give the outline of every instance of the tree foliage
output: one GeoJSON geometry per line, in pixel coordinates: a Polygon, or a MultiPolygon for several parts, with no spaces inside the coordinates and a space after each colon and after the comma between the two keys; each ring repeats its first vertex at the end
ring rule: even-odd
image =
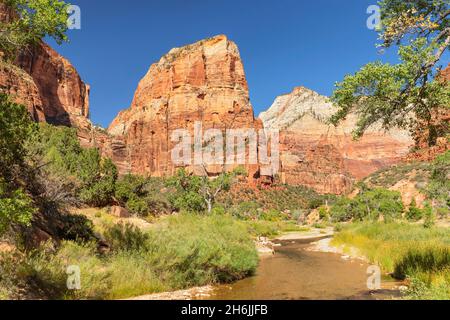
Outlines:
{"type": "Polygon", "coordinates": [[[35,135],[37,131],[37,125],[32,121],[28,112],[24,106],[11,102],[7,95],[0,93],[0,175],[9,183],[13,182],[20,171],[24,170],[27,151],[25,147],[26,142],[29,137],[35,135]]]}
{"type": "Polygon", "coordinates": [[[228,191],[236,180],[237,177],[245,175],[245,170],[239,167],[231,172],[223,172],[216,177],[211,178],[206,175],[202,176],[195,176],[187,173],[186,169],[180,169],[177,173],[177,175],[168,180],[168,185],[175,188],[176,192],[172,195],[170,199],[175,208],[196,212],[206,211],[210,214],[218,196],[224,191],[228,191]]]}
{"type": "Polygon", "coordinates": [[[354,199],[342,198],[335,203],[331,208],[330,213],[333,220],[339,222],[354,220],[362,221],[366,220],[376,221],[382,217],[386,223],[398,218],[401,218],[404,208],[401,198],[401,193],[381,188],[377,188],[375,189],[369,189],[359,193],[354,199]]]}
{"type": "Polygon", "coordinates": [[[41,124],[37,133],[30,141],[27,145],[30,155],[34,167],[39,167],[43,174],[43,180],[54,178],[53,184],[60,184],[60,190],[55,191],[58,193],[71,193],[66,196],[60,194],[56,199],[69,198],[74,198],[86,204],[96,206],[103,206],[111,204],[115,191],[115,185],[118,175],[117,168],[110,159],[102,158],[98,150],[94,148],[85,149],[81,147],[76,134],[76,130],[72,128],[60,127],[56,127],[46,124],[41,124]]]}
{"type": "Polygon", "coordinates": [[[2,235],[14,224],[29,226],[33,215],[37,210],[34,206],[31,198],[21,188],[12,190],[10,185],[0,178],[0,236],[2,235]]]}
{"type": "Polygon", "coordinates": [[[411,1],[385,0],[380,2],[382,19],[380,33],[381,47],[388,48],[394,45],[399,45],[398,53],[401,63],[394,65],[378,62],[370,63],[363,67],[356,74],[346,76],[342,82],[336,84],[336,89],[332,96],[332,101],[338,106],[339,110],[331,119],[331,123],[336,125],[352,112],[356,112],[359,118],[354,133],[355,138],[361,137],[368,128],[380,122],[384,129],[388,130],[394,127],[407,128],[416,133],[420,130],[427,130],[429,146],[435,144],[437,137],[446,135],[448,131],[448,124],[436,123],[434,118],[440,108],[450,108],[450,83],[443,81],[439,78],[440,67],[438,64],[450,44],[450,6],[447,0],[415,0],[411,1]]]}
{"type": "Polygon", "coordinates": [[[435,159],[435,160],[432,164],[432,171],[431,178],[426,190],[427,194],[430,199],[434,200],[436,206],[441,208],[450,209],[450,151],[446,152],[435,159]]]}
{"type": "Polygon", "coordinates": [[[0,93],[0,236],[14,224],[25,225],[29,225],[33,214],[36,211],[32,200],[24,188],[27,184],[24,180],[24,174],[29,170],[26,161],[27,151],[25,147],[27,139],[36,132],[37,127],[32,121],[25,107],[11,102],[6,95],[0,93]]]}
{"type": "Polygon", "coordinates": [[[68,16],[68,4],[63,1],[57,0],[4,0],[4,4],[10,9],[14,16],[8,21],[0,21],[0,50],[4,52],[7,57],[13,57],[17,51],[34,44],[46,36],[53,37],[58,44],[68,40],[66,35],[68,16]]]}

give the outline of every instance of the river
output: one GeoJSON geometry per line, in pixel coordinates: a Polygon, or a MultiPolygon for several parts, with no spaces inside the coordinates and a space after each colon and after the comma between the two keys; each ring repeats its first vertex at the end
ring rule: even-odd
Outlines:
{"type": "Polygon", "coordinates": [[[341,255],[333,253],[312,252],[307,250],[311,243],[319,239],[275,241],[282,246],[276,247],[274,255],[263,257],[255,275],[230,285],[222,285],[217,287],[209,299],[218,300],[303,300],[311,299],[330,300],[344,300],[348,299],[361,300],[388,299],[399,296],[398,290],[393,289],[395,284],[384,279],[382,287],[387,289],[372,292],[367,287],[367,280],[369,276],[366,271],[369,265],[359,260],[344,259],[341,255]]]}

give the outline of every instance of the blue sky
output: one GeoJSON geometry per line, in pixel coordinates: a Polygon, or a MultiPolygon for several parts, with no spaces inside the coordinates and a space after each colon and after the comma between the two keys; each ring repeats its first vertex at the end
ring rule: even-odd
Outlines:
{"type": "Polygon", "coordinates": [[[130,104],[139,80],[145,75],[149,67],[172,48],[182,46],[218,34],[224,34],[237,43],[243,60],[249,86],[251,101],[257,114],[269,107],[276,96],[289,92],[296,86],[305,86],[325,95],[330,95],[335,82],[341,80],[345,74],[354,72],[367,62],[378,60],[396,62],[394,51],[380,55],[375,47],[377,34],[366,27],[366,21],[369,16],[366,12],[369,5],[375,4],[376,0],[194,0],[131,0],[127,1],[85,0],[72,0],[71,3],[81,7],[82,29],[69,31],[70,43],[59,46],[49,41],[57,50],[71,61],[80,73],[83,80],[91,85],[91,118],[94,123],[107,126],[120,110],[127,108],[130,104]]]}

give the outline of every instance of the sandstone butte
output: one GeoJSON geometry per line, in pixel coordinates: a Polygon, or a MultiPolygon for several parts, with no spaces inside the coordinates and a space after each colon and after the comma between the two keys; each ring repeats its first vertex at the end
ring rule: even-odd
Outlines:
{"type": "MultiPolygon", "coordinates": [[[[201,121],[203,129],[219,129],[225,134],[225,129],[262,129],[262,123],[254,117],[253,109],[250,103],[248,88],[243,66],[237,46],[224,35],[220,35],[180,48],[175,48],[150,67],[148,72],[139,83],[130,108],[121,112],[109,126],[108,133],[117,139],[124,142],[129,172],[158,176],[173,175],[177,169],[171,158],[171,151],[178,142],[171,141],[172,132],[178,129],[186,129],[193,135],[195,122],[201,121]]],[[[258,164],[245,165],[251,179],[260,177],[260,169],[258,164]]],[[[214,175],[223,171],[222,165],[206,166],[207,175],[214,175]]],[[[203,167],[189,166],[190,170],[200,174],[205,171],[203,167]]]]}

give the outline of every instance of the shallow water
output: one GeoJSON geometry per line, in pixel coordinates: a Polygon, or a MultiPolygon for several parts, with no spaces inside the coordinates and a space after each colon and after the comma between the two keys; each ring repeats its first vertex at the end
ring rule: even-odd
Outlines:
{"type": "MultiPolygon", "coordinates": [[[[274,255],[262,258],[258,269],[255,275],[230,285],[219,286],[209,299],[224,300],[302,300],[306,299],[335,300],[353,299],[358,300],[387,299],[400,296],[397,290],[380,290],[372,293],[367,287],[368,276],[367,271],[368,265],[358,260],[344,260],[340,254],[313,252],[305,250],[314,240],[278,241],[283,246],[277,247],[274,255]]],[[[382,287],[386,287],[385,283],[382,287]]]]}

